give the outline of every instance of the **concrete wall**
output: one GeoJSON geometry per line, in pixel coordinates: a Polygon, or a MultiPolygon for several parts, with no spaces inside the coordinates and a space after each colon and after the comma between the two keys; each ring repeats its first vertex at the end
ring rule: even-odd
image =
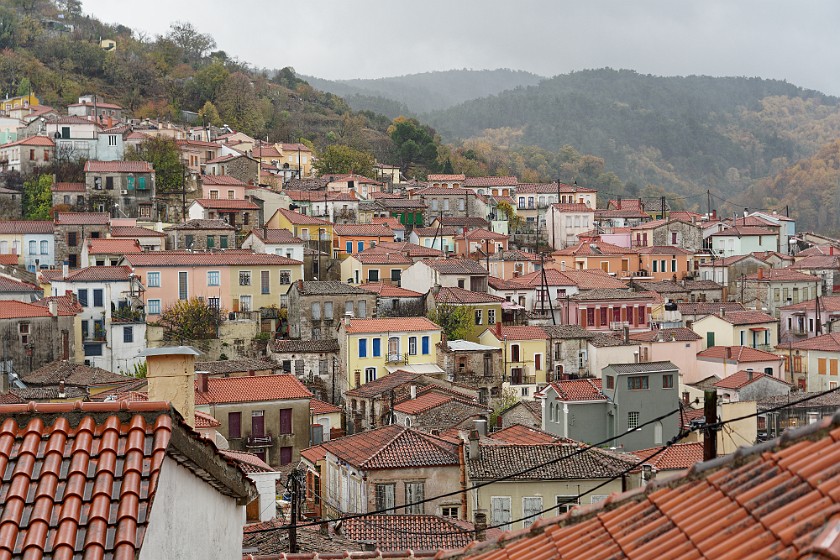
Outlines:
{"type": "Polygon", "coordinates": [[[552,388],[546,391],[547,396],[543,403],[543,425],[542,429],[550,433],[588,443],[600,442],[608,437],[608,425],[612,418],[607,413],[609,406],[606,401],[597,401],[585,403],[568,403],[554,400],[557,394],[552,388]],[[556,411],[552,415],[551,408],[553,404],[556,411]]]}
{"type": "Polygon", "coordinates": [[[203,560],[209,558],[240,558],[242,553],[242,526],[245,514],[244,507],[237,505],[235,499],[222,494],[168,456],[163,462],[156,492],[156,498],[149,514],[149,523],[138,558],[140,560],[203,560]]]}

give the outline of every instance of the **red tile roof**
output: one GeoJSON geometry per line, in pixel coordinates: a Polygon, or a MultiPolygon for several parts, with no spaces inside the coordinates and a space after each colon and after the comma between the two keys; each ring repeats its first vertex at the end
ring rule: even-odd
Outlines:
{"type": "Polygon", "coordinates": [[[341,408],[335,405],[314,398],[310,400],[310,409],[312,413],[317,415],[322,414],[328,414],[339,413],[343,410],[341,408]]]}
{"type": "Polygon", "coordinates": [[[767,282],[813,282],[817,283],[822,280],[817,276],[807,274],[788,268],[772,269],[765,269],[761,271],[762,276],[760,279],[757,272],[746,276],[746,281],[767,282]]]}
{"type": "Polygon", "coordinates": [[[344,327],[349,335],[350,334],[384,333],[395,332],[431,331],[440,331],[440,327],[429,319],[425,317],[397,317],[389,318],[352,319],[349,324],[344,327]]]}
{"type": "Polygon", "coordinates": [[[441,181],[464,181],[466,178],[464,174],[430,174],[426,177],[428,182],[441,181]]]}
{"type": "MultiPolygon", "coordinates": [[[[383,251],[396,250],[408,255],[411,258],[421,258],[443,256],[443,252],[439,250],[409,242],[404,242],[382,241],[371,250],[379,251],[383,251]]],[[[366,251],[372,251],[369,249],[366,251]]]]}
{"type": "MultiPolygon", "coordinates": [[[[230,251],[206,253],[194,253],[183,251],[154,251],[143,253],[136,253],[125,255],[125,260],[131,267],[194,266],[238,266],[261,265],[280,265],[287,266],[302,265],[301,261],[299,261],[278,255],[244,252],[240,251],[230,251]]],[[[103,268],[113,268],[111,267],[99,267],[103,268]]]]}
{"type": "Polygon", "coordinates": [[[56,301],[58,305],[58,309],[61,314],[66,314],[68,315],[81,313],[84,308],[79,303],[74,294],[73,295],[55,296],[51,296],[45,297],[32,303],[36,305],[48,308],[50,301],[56,301]]]}
{"type": "Polygon", "coordinates": [[[464,181],[464,186],[471,187],[481,187],[504,186],[512,186],[514,187],[518,185],[518,178],[511,176],[504,177],[467,177],[464,181]]]}
{"type": "Polygon", "coordinates": [[[594,214],[594,209],[582,203],[555,203],[550,206],[560,212],[571,212],[575,213],[588,212],[593,212],[594,214]]]}
{"type": "Polygon", "coordinates": [[[368,283],[360,284],[356,287],[373,292],[384,298],[420,297],[424,296],[421,293],[395,286],[378,282],[380,283],[368,283]]]}
{"type": "Polygon", "coordinates": [[[643,488],[610,497],[596,504],[580,507],[558,517],[538,520],[527,529],[506,534],[499,538],[472,545],[465,550],[440,556],[448,560],[498,560],[628,558],[680,558],[751,559],[784,558],[810,560],[836,558],[839,545],[840,522],[838,498],[840,449],[840,418],[836,416],[797,430],[787,432],[782,438],[712,461],[694,465],[687,474],[654,480],[643,488]],[[713,508],[714,515],[705,515],[709,507],[713,508]]]}
{"type": "Polygon", "coordinates": [[[41,233],[46,234],[50,234],[54,233],[54,224],[50,221],[36,221],[14,220],[0,220],[0,234],[21,234],[32,233],[36,234],[41,233]]]}
{"type": "Polygon", "coordinates": [[[641,255],[686,255],[693,254],[693,252],[679,247],[671,246],[650,246],[646,247],[641,247],[637,248],[636,252],[641,255]]]}
{"type": "Polygon", "coordinates": [[[801,350],[814,350],[830,352],[840,352],[840,333],[834,332],[790,343],[789,348],[801,350]]]}
{"type": "Polygon", "coordinates": [[[392,230],[405,230],[405,225],[401,224],[398,219],[390,216],[386,217],[376,217],[372,218],[372,223],[384,225],[392,230]]]}
{"type": "Polygon", "coordinates": [[[714,384],[715,387],[727,389],[739,389],[751,384],[765,377],[786,385],[789,385],[784,381],[762,372],[750,372],[745,370],[741,370],[722,379],[714,384]]]}
{"type": "MultiPolygon", "coordinates": [[[[690,468],[695,464],[703,461],[704,453],[704,446],[702,442],[692,442],[688,443],[678,443],[666,448],[663,452],[656,455],[644,464],[650,464],[656,471],[677,470],[684,470],[690,468]]],[[[644,460],[655,454],[660,448],[651,448],[643,449],[632,452],[640,461],[644,460]]]]}
{"type": "Polygon", "coordinates": [[[301,457],[309,461],[313,464],[317,464],[318,461],[324,460],[326,455],[326,451],[322,445],[317,445],[303,450],[300,453],[301,457]]]}
{"type": "Polygon", "coordinates": [[[568,256],[588,256],[605,254],[608,255],[622,255],[636,253],[633,249],[623,247],[599,241],[592,243],[582,243],[554,252],[553,255],[568,256]]]}
{"type": "Polygon", "coordinates": [[[599,378],[583,378],[585,379],[570,380],[554,382],[550,384],[558,394],[556,400],[565,401],[602,401],[607,399],[602,390],[602,380],[599,378]]]}
{"type": "Polygon", "coordinates": [[[258,210],[259,208],[256,204],[248,200],[234,199],[196,199],[194,202],[203,207],[208,209],[229,210],[258,210]]]}
{"type": "Polygon", "coordinates": [[[494,328],[486,329],[491,331],[498,340],[504,340],[505,336],[509,341],[516,340],[530,340],[547,339],[549,338],[545,331],[538,326],[500,326],[498,325],[494,328]]]}
{"type": "Polygon", "coordinates": [[[428,550],[449,550],[462,548],[472,542],[472,524],[434,515],[414,515],[392,513],[388,515],[374,515],[343,521],[342,535],[355,541],[373,542],[378,550],[389,552],[428,550]]]}
{"type": "Polygon", "coordinates": [[[649,342],[662,341],[666,342],[671,341],[682,341],[686,342],[691,341],[700,340],[702,337],[690,329],[683,327],[677,328],[670,328],[647,331],[632,333],[629,335],[631,340],[644,341],[649,342]]]}
{"type": "Polygon", "coordinates": [[[393,238],[393,231],[389,228],[381,224],[337,224],[333,227],[336,236],[367,237],[385,237],[391,239],[393,238]]]}
{"type": "Polygon", "coordinates": [[[371,248],[359,253],[350,255],[363,264],[395,264],[410,265],[414,263],[412,259],[401,252],[384,250],[375,248],[371,248]]]}
{"type": "MultiPolygon", "coordinates": [[[[0,319],[16,319],[27,318],[50,317],[51,315],[48,308],[40,305],[9,300],[3,302],[0,306],[0,319]]],[[[59,308],[58,314],[64,316],[75,315],[75,313],[59,308]]]]}
{"type": "Polygon", "coordinates": [[[149,162],[143,161],[98,161],[88,160],[85,164],[84,171],[87,173],[150,173],[154,172],[154,168],[149,162]]]}
{"type": "Polygon", "coordinates": [[[4,276],[0,276],[0,292],[40,292],[41,290],[39,287],[33,284],[4,276]]]}
{"type": "Polygon", "coordinates": [[[55,225],[104,225],[109,223],[110,217],[108,213],[102,212],[57,212],[55,216],[55,225]]]}
{"type": "Polygon", "coordinates": [[[384,183],[356,174],[340,174],[336,175],[329,175],[330,183],[354,181],[357,184],[369,184],[383,186],[384,183]]]}
{"type": "Polygon", "coordinates": [[[282,208],[279,208],[276,212],[290,222],[290,223],[298,225],[332,225],[331,222],[316,217],[304,215],[294,211],[282,208]]]}
{"type": "Polygon", "coordinates": [[[475,292],[461,288],[455,287],[441,287],[438,292],[433,297],[437,303],[461,305],[462,304],[491,304],[504,302],[505,298],[481,292],[475,292]]]}
{"type": "Polygon", "coordinates": [[[0,533],[0,556],[7,558],[108,558],[126,560],[139,557],[151,518],[165,525],[174,521],[164,507],[154,508],[163,461],[180,464],[202,478],[223,494],[246,501],[256,496],[254,487],[235,466],[213,465],[213,475],[203,467],[214,460],[215,447],[197,436],[166,403],[75,403],[16,404],[0,406],[0,464],[9,475],[0,484],[0,493],[3,497],[3,521],[0,533]]]}
{"type": "Polygon", "coordinates": [[[444,394],[434,391],[429,391],[413,399],[409,399],[399,403],[394,406],[394,410],[409,415],[413,415],[422,413],[454,400],[453,396],[444,394]]]}
{"type": "Polygon", "coordinates": [[[132,377],[116,374],[98,367],[94,367],[68,361],[58,360],[49,363],[35,370],[20,376],[25,384],[38,386],[57,385],[63,380],[68,386],[81,387],[96,387],[114,385],[119,385],[135,381],[132,377]]]}
{"type": "Polygon", "coordinates": [[[482,228],[477,228],[468,231],[465,235],[461,236],[468,240],[496,240],[498,241],[507,240],[509,236],[482,228]]]}
{"type": "Polygon", "coordinates": [[[354,466],[366,470],[387,469],[411,467],[455,466],[459,464],[457,445],[440,438],[398,425],[390,425],[384,427],[325,442],[321,445],[326,451],[354,466]]]}
{"type": "Polygon", "coordinates": [[[270,244],[303,244],[304,242],[299,238],[294,236],[291,231],[284,229],[258,228],[254,228],[251,233],[264,242],[270,244]]]}
{"type": "Polygon", "coordinates": [[[152,237],[166,237],[166,234],[147,228],[136,226],[121,226],[111,225],[110,230],[110,234],[112,238],[129,238],[152,237]]]}
{"type": "Polygon", "coordinates": [[[202,185],[206,185],[211,186],[211,185],[230,186],[246,186],[246,183],[230,175],[202,175],[201,178],[202,185]]]}
{"type": "Polygon", "coordinates": [[[439,273],[444,274],[473,275],[489,275],[485,267],[481,264],[475,261],[468,259],[454,258],[452,259],[433,260],[431,259],[423,259],[422,262],[439,273]]]}
{"type": "Polygon", "coordinates": [[[535,193],[540,194],[555,194],[559,191],[561,193],[592,193],[597,192],[596,190],[563,183],[533,183],[518,183],[516,186],[516,194],[523,194],[535,193]]]}
{"type": "Polygon", "coordinates": [[[89,255],[104,254],[121,254],[138,252],[142,252],[142,248],[136,239],[100,238],[91,238],[86,241],[89,255]]]}
{"type": "Polygon", "coordinates": [[[22,145],[32,146],[55,147],[55,142],[51,138],[44,136],[33,136],[21,139],[0,146],[0,148],[5,148],[22,145]]]}
{"type": "Polygon", "coordinates": [[[294,375],[282,374],[280,375],[271,375],[216,378],[211,377],[207,379],[208,387],[206,392],[200,391],[197,383],[195,394],[196,404],[213,404],[255,402],[298,399],[310,399],[312,394],[294,375]]]}
{"type": "Polygon", "coordinates": [[[270,466],[256,455],[248,452],[232,450],[221,450],[220,448],[219,453],[224,457],[236,464],[244,473],[276,472],[276,469],[270,466]]]}
{"type": "MultiPolygon", "coordinates": [[[[548,265],[545,269],[545,283],[550,286],[577,286],[580,290],[599,289],[618,289],[627,288],[627,284],[601,270],[569,270],[563,271],[548,265]]],[[[540,270],[512,279],[515,284],[531,288],[541,286],[543,282],[543,272],[540,270]]]]}
{"type": "Polygon", "coordinates": [[[84,183],[64,182],[57,182],[50,188],[54,192],[86,192],[86,187],[84,183]]]}
{"type": "Polygon", "coordinates": [[[768,323],[773,323],[778,322],[778,320],[767,314],[761,311],[753,310],[746,310],[742,311],[728,311],[722,316],[716,313],[715,316],[733,325],[744,325],[768,323]]]}
{"type": "MultiPolygon", "coordinates": [[[[195,428],[212,428],[221,426],[221,422],[220,422],[210,414],[200,411],[195,411],[195,428]]],[[[146,395],[145,399],[142,398],[138,400],[148,400],[148,396],[147,393],[135,393],[138,395],[146,395]]]]}
{"type": "Polygon", "coordinates": [[[64,280],[70,282],[96,282],[119,281],[128,281],[132,273],[131,267],[125,266],[91,266],[70,272],[66,278],[59,277],[55,280],[64,280]]]}
{"type": "Polygon", "coordinates": [[[519,424],[514,424],[501,430],[494,432],[488,436],[490,439],[512,444],[532,445],[558,443],[565,439],[535,428],[519,424]]]}
{"type": "Polygon", "coordinates": [[[749,362],[772,361],[777,361],[782,359],[779,355],[753,348],[740,346],[734,346],[730,347],[722,346],[713,346],[697,354],[698,359],[702,358],[716,360],[722,360],[725,358],[734,362],[749,362]],[[729,349],[730,355],[726,358],[727,349],[729,349]]]}

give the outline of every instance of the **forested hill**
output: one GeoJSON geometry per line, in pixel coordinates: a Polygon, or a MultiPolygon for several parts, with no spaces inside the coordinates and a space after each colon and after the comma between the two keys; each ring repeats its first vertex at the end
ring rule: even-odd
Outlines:
{"type": "Polygon", "coordinates": [[[420,114],[432,111],[441,110],[466,101],[497,94],[503,91],[537,84],[544,78],[528,72],[506,69],[484,70],[470,70],[464,69],[423,73],[374,79],[327,80],[315,77],[301,76],[315,88],[341,96],[356,110],[369,110],[394,117],[404,113],[420,114]]]}
{"type": "Polygon", "coordinates": [[[606,168],[624,179],[641,185],[654,184],[683,195],[698,195],[710,188],[723,195],[746,191],[758,179],[771,176],[801,158],[811,156],[821,146],[840,136],[840,111],[837,98],[800,88],[785,82],[755,78],[718,78],[703,76],[659,77],[622,70],[601,69],[577,72],[542,81],[539,85],[503,92],[490,98],[476,99],[424,117],[447,141],[485,137],[501,145],[536,146],[552,151],[567,145],[605,159],[606,168]]]}

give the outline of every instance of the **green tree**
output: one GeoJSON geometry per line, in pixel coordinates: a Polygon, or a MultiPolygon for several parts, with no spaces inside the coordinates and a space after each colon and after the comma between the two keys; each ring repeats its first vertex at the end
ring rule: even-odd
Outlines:
{"type": "Polygon", "coordinates": [[[417,119],[401,117],[394,120],[387,132],[394,143],[401,169],[405,173],[411,165],[419,165],[430,169],[434,167],[438,154],[438,142],[432,129],[426,126],[421,125],[417,119]]]}
{"type": "Polygon", "coordinates": [[[503,200],[497,204],[497,210],[503,214],[508,222],[509,230],[511,232],[517,231],[522,224],[522,219],[515,211],[512,205],[508,202],[503,200]]]}
{"type": "Polygon", "coordinates": [[[222,311],[210,307],[204,302],[196,298],[187,300],[180,300],[163,311],[158,322],[164,329],[164,339],[168,341],[176,341],[180,343],[193,340],[205,340],[217,337],[217,330],[221,320],[222,311]]]}
{"type": "Polygon", "coordinates": [[[130,146],[125,153],[125,160],[146,161],[154,166],[156,187],[157,192],[164,194],[169,194],[181,191],[184,167],[180,159],[180,154],[174,139],[159,136],[150,138],[139,144],[136,148],[130,146]]]}
{"type": "Polygon", "coordinates": [[[50,219],[50,210],[52,206],[52,192],[51,194],[52,179],[51,175],[44,174],[35,176],[24,182],[23,189],[23,215],[26,220],[46,220],[50,219]]]}
{"type": "Polygon", "coordinates": [[[221,118],[217,109],[211,101],[207,101],[198,112],[198,114],[204,124],[215,126],[220,126],[223,124],[221,118]]]}
{"type": "Polygon", "coordinates": [[[191,107],[199,107],[207,101],[211,101],[215,102],[223,85],[228,78],[230,73],[221,60],[214,58],[211,63],[197,70],[186,86],[187,98],[187,105],[191,107]]]}
{"type": "Polygon", "coordinates": [[[375,160],[371,154],[345,145],[331,145],[319,153],[316,164],[316,168],[320,174],[332,174],[355,173],[369,177],[373,177],[375,160]]]}
{"type": "Polygon", "coordinates": [[[474,315],[474,310],[473,306],[444,304],[438,304],[428,312],[427,317],[434,322],[439,325],[446,335],[448,340],[465,340],[472,334],[474,315]]]}
{"type": "Polygon", "coordinates": [[[260,136],[265,125],[265,118],[262,111],[262,106],[249,77],[245,73],[237,72],[229,76],[221,87],[216,101],[216,105],[224,122],[236,130],[255,137],[260,136]]]}
{"type": "Polygon", "coordinates": [[[11,48],[15,46],[16,40],[16,33],[18,25],[18,18],[16,13],[12,10],[5,6],[0,6],[0,49],[11,48]]]}
{"type": "Polygon", "coordinates": [[[508,387],[502,391],[501,396],[494,400],[489,420],[489,426],[496,426],[499,416],[507,410],[518,403],[520,399],[515,389],[508,387]]]}

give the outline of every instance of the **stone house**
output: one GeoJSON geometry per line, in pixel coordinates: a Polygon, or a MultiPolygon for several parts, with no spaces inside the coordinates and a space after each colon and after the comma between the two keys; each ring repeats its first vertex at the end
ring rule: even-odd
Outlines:
{"type": "Polygon", "coordinates": [[[751,369],[739,371],[714,383],[718,396],[724,402],[757,401],[778,396],[791,394],[791,385],[782,380],[762,372],[755,372],[751,369]]]}
{"type": "Polygon", "coordinates": [[[743,295],[735,297],[747,306],[764,310],[777,319],[780,315],[780,308],[787,305],[794,304],[814,298],[822,293],[822,281],[820,277],[804,273],[787,268],[760,270],[756,273],[740,278],[737,283],[743,295]]]}
{"type": "Polygon", "coordinates": [[[290,338],[306,340],[336,338],[336,327],[345,315],[360,318],[366,318],[375,312],[377,295],[371,292],[339,281],[306,281],[300,280],[290,286],[287,293],[289,333],[290,338]]]}
{"type": "Polygon", "coordinates": [[[533,400],[521,400],[501,413],[498,418],[496,427],[506,428],[519,425],[535,428],[542,429],[542,402],[538,399],[533,400]]]}
{"type": "Polygon", "coordinates": [[[24,375],[56,360],[78,360],[76,355],[81,346],[81,334],[76,317],[82,309],[71,304],[61,304],[57,301],[49,302],[47,306],[15,301],[4,301],[0,308],[0,330],[5,350],[4,359],[10,361],[12,369],[19,375],[24,375]]]}
{"type": "Polygon", "coordinates": [[[633,247],[668,246],[680,247],[694,253],[703,250],[703,230],[698,224],[676,219],[657,219],[631,228],[631,243],[633,247]]]}
{"type": "Polygon", "coordinates": [[[701,280],[683,279],[676,282],[672,279],[655,282],[640,280],[633,280],[630,286],[639,291],[655,292],[660,295],[663,299],[670,300],[675,303],[692,302],[720,302],[725,300],[724,286],[710,280],[701,280]]]}
{"type": "Polygon", "coordinates": [[[431,386],[415,392],[406,399],[396,403],[394,407],[394,423],[436,434],[451,429],[460,429],[472,427],[475,420],[483,420],[490,412],[488,406],[464,397],[462,394],[431,386]]]}
{"type": "Polygon", "coordinates": [[[409,192],[409,199],[423,200],[428,210],[428,214],[431,218],[443,216],[448,218],[457,216],[464,217],[477,216],[483,218],[487,218],[487,208],[486,199],[482,196],[477,196],[475,192],[469,189],[451,187],[428,187],[409,192]]]}
{"type": "Polygon", "coordinates": [[[220,219],[191,219],[184,223],[170,226],[163,228],[167,235],[167,250],[188,250],[201,251],[219,249],[236,249],[236,242],[235,227],[220,219]]]}
{"type": "Polygon", "coordinates": [[[0,145],[0,172],[17,171],[25,176],[31,174],[38,167],[45,166],[54,158],[55,144],[51,138],[44,136],[33,136],[0,145]]]}
{"type": "Polygon", "coordinates": [[[337,360],[339,346],[336,339],[300,340],[278,339],[271,342],[268,347],[268,356],[280,365],[281,372],[288,374],[292,373],[300,379],[309,382],[319,379],[322,383],[316,385],[324,387],[323,394],[317,395],[320,399],[332,402],[338,402],[342,398],[338,389],[335,384],[338,371],[337,360]]]}
{"type": "Polygon", "coordinates": [[[204,171],[205,175],[219,176],[230,176],[246,184],[256,185],[259,181],[260,165],[260,161],[243,154],[226,154],[206,161],[204,171]]]}
{"type": "Polygon", "coordinates": [[[426,315],[424,294],[389,284],[380,282],[357,284],[357,287],[377,294],[377,301],[375,317],[409,317],[426,315]]]}
{"type": "Polygon", "coordinates": [[[328,516],[401,508],[407,514],[436,514],[465,520],[466,512],[466,497],[456,495],[433,499],[424,503],[417,503],[428,497],[442,496],[459,490],[463,487],[461,475],[461,444],[398,425],[392,425],[322,443],[326,455],[322,473],[326,481],[323,497],[323,513],[328,516]]]}
{"type": "Polygon", "coordinates": [[[53,184],[51,188],[53,206],[61,205],[65,205],[77,211],[84,211],[87,207],[87,192],[85,183],[58,182],[53,184]]]}
{"type": "Polygon", "coordinates": [[[89,160],[85,164],[84,172],[88,206],[94,211],[111,213],[116,217],[125,217],[152,220],[157,218],[154,208],[155,200],[155,172],[151,164],[144,161],[95,161],[89,160]]]}
{"type": "Polygon", "coordinates": [[[310,444],[310,400],[313,394],[293,375],[278,375],[214,378],[198,373],[195,393],[196,409],[210,414],[221,423],[218,430],[228,441],[232,450],[250,451],[272,466],[287,465],[300,460],[300,452],[310,444]]]}
{"type": "Polygon", "coordinates": [[[109,230],[109,214],[105,212],[56,212],[54,224],[55,244],[55,263],[67,262],[70,268],[76,268],[81,266],[81,256],[84,240],[88,238],[105,238],[109,230]]]}
{"type": "Polygon", "coordinates": [[[549,352],[548,357],[547,381],[559,381],[574,378],[585,374],[585,369],[581,367],[581,356],[586,355],[588,342],[596,335],[589,331],[576,325],[543,325],[542,328],[549,338],[548,343],[549,352]]]}
{"type": "Polygon", "coordinates": [[[233,226],[237,232],[243,231],[243,237],[253,228],[259,226],[259,206],[248,200],[236,199],[195,199],[188,208],[188,216],[190,220],[211,220],[220,219],[233,226]]]}
{"type": "Polygon", "coordinates": [[[496,346],[484,345],[464,340],[443,340],[438,344],[437,359],[437,365],[446,372],[446,377],[449,381],[477,389],[479,393],[479,403],[488,404],[492,399],[500,396],[503,382],[503,362],[502,349],[496,346]]]}
{"type": "Polygon", "coordinates": [[[447,313],[447,309],[465,308],[471,317],[472,328],[465,338],[472,342],[478,342],[479,338],[486,328],[492,328],[502,320],[501,304],[505,301],[502,297],[480,292],[475,292],[460,288],[452,287],[440,287],[434,286],[427,296],[426,301],[429,310],[436,309],[440,313],[447,313]]]}

